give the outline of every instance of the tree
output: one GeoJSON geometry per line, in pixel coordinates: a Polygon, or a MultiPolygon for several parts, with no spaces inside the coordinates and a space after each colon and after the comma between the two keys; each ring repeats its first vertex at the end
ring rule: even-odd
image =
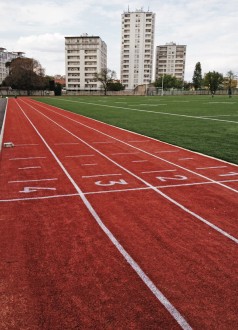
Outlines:
{"type": "Polygon", "coordinates": [[[23,57],[25,58],[17,58],[5,64],[9,69],[9,75],[5,78],[4,83],[5,86],[11,86],[11,88],[21,90],[27,90],[29,96],[32,90],[40,89],[40,90],[45,88],[45,83],[44,70],[41,66],[39,62],[33,59],[23,57]]]}
{"type": "Polygon", "coordinates": [[[195,89],[196,90],[201,88],[202,84],[202,73],[201,66],[200,62],[197,62],[195,68],[192,80],[193,81],[193,85],[195,89]]]}
{"type": "Polygon", "coordinates": [[[126,89],[124,88],[126,87],[119,82],[121,81],[117,81],[113,82],[109,82],[107,88],[108,91],[118,91],[126,89]]]}
{"type": "Polygon", "coordinates": [[[175,77],[175,76],[170,75],[166,74],[162,76],[161,76],[154,82],[154,86],[156,87],[166,89],[164,90],[171,88],[182,88],[183,86],[183,82],[175,77]]]}
{"type": "Polygon", "coordinates": [[[223,81],[223,75],[220,73],[214,71],[212,72],[209,71],[209,72],[205,74],[204,81],[204,85],[208,87],[212,94],[212,95],[216,93],[217,90],[222,83],[223,81]]]}
{"type": "Polygon", "coordinates": [[[230,70],[229,72],[228,70],[226,77],[224,77],[224,79],[223,84],[224,88],[228,90],[228,94],[230,98],[231,96],[233,87],[234,88],[236,88],[237,84],[237,80],[234,78],[236,78],[234,72],[230,70]]]}
{"type": "Polygon", "coordinates": [[[107,92],[109,84],[113,82],[113,81],[116,77],[116,75],[115,71],[113,71],[107,68],[103,68],[99,73],[95,73],[95,77],[96,81],[100,81],[102,83],[102,87],[104,91],[104,95],[107,95],[107,92]]]}

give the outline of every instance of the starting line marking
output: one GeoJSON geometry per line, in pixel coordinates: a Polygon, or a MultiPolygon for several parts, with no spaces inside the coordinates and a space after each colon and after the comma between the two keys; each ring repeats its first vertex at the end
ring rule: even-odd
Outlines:
{"type": "Polygon", "coordinates": [[[8,160],[21,160],[36,159],[44,159],[48,157],[28,157],[26,158],[12,158],[8,160]]]}
{"type": "Polygon", "coordinates": [[[80,143],[56,143],[53,145],[77,145],[80,143]]]}
{"type": "Polygon", "coordinates": [[[81,166],[95,166],[99,164],[96,163],[94,164],[81,164],[81,166]]]}
{"type": "Polygon", "coordinates": [[[133,160],[135,161],[131,161],[134,163],[148,162],[148,160],[133,160]]]}
{"type": "Polygon", "coordinates": [[[141,152],[120,152],[118,153],[113,153],[110,155],[127,155],[134,154],[138,154],[141,152]]]}
{"type": "Polygon", "coordinates": [[[158,170],[156,171],[145,171],[140,173],[157,173],[170,172],[174,172],[178,170],[158,170]]]}
{"type": "Polygon", "coordinates": [[[37,166],[33,167],[34,166],[30,167],[19,168],[17,168],[21,170],[21,169],[25,170],[26,169],[32,169],[41,168],[41,166],[37,166]]]}
{"type": "Polygon", "coordinates": [[[207,167],[197,168],[195,168],[199,170],[208,169],[214,169],[225,168],[228,166],[210,166],[212,167],[207,167]]]}
{"type": "Polygon", "coordinates": [[[195,158],[180,158],[177,160],[193,160],[195,158]]]}
{"type": "Polygon", "coordinates": [[[59,179],[57,178],[52,178],[48,179],[40,179],[36,180],[38,179],[34,180],[26,180],[12,181],[8,181],[8,183],[19,183],[30,182],[34,182],[49,181],[54,181],[59,179]]]}
{"type": "Polygon", "coordinates": [[[179,150],[166,150],[164,151],[158,151],[153,153],[168,153],[179,152],[179,150]]]}
{"type": "Polygon", "coordinates": [[[84,178],[90,178],[97,177],[112,176],[120,176],[123,174],[100,174],[98,175],[84,176],[81,177],[84,178]]]}
{"type": "Polygon", "coordinates": [[[65,156],[67,158],[73,158],[86,157],[91,157],[96,155],[91,154],[89,155],[79,155],[65,156]]]}
{"type": "Polygon", "coordinates": [[[40,144],[38,144],[15,144],[15,146],[36,146],[40,144]]]}
{"type": "MultiPolygon", "coordinates": [[[[1,200],[0,198],[0,203],[3,202],[13,202],[17,201],[34,200],[42,199],[59,198],[66,197],[81,196],[77,193],[72,194],[52,195],[47,196],[35,197],[21,198],[7,199],[1,200]]],[[[112,190],[104,190],[98,191],[84,192],[83,191],[84,195],[103,194],[107,193],[128,192],[133,191],[150,190],[154,190],[150,187],[137,187],[135,188],[131,188],[112,190]]],[[[153,188],[161,189],[166,188],[175,188],[187,186],[205,185],[208,184],[215,184],[215,182],[206,181],[208,182],[190,183],[183,184],[169,185],[153,186],[153,188]]],[[[227,183],[238,182],[238,178],[237,180],[229,180],[217,181],[223,183],[227,183]]]]}

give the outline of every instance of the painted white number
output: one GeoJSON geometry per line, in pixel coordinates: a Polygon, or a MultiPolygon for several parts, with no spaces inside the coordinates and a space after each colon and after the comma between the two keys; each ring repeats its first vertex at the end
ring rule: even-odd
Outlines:
{"type": "Polygon", "coordinates": [[[166,182],[164,181],[171,180],[185,180],[189,179],[185,176],[179,175],[174,175],[174,177],[155,177],[161,181],[166,182]]]}
{"type": "Polygon", "coordinates": [[[99,181],[95,182],[96,185],[101,186],[112,186],[117,184],[126,185],[128,184],[125,180],[121,179],[118,181],[109,181],[108,183],[104,183],[101,181],[99,181]]]}
{"type": "Polygon", "coordinates": [[[24,193],[28,193],[35,192],[39,190],[56,190],[56,188],[52,188],[40,187],[23,187],[25,188],[21,191],[18,192],[24,193]]]}

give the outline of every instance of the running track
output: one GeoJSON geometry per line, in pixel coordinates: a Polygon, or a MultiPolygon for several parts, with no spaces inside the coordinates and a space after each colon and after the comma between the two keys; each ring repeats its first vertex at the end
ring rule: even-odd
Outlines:
{"type": "Polygon", "coordinates": [[[0,182],[1,274],[0,329],[219,329],[238,329],[237,264],[238,223],[237,218],[238,167],[234,165],[142,136],[26,98],[9,99],[6,116],[3,142],[14,142],[15,148],[2,148],[0,182]]]}

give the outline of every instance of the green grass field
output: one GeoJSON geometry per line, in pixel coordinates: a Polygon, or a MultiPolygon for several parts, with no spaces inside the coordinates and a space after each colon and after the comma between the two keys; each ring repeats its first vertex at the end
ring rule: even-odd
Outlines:
{"type": "Polygon", "coordinates": [[[147,96],[83,96],[81,97],[71,96],[65,97],[49,97],[37,98],[37,100],[92,118],[120,127],[152,137],[157,139],[163,141],[234,163],[238,164],[238,97],[216,96],[212,99],[211,96],[155,96],[151,97],[147,96]]]}

